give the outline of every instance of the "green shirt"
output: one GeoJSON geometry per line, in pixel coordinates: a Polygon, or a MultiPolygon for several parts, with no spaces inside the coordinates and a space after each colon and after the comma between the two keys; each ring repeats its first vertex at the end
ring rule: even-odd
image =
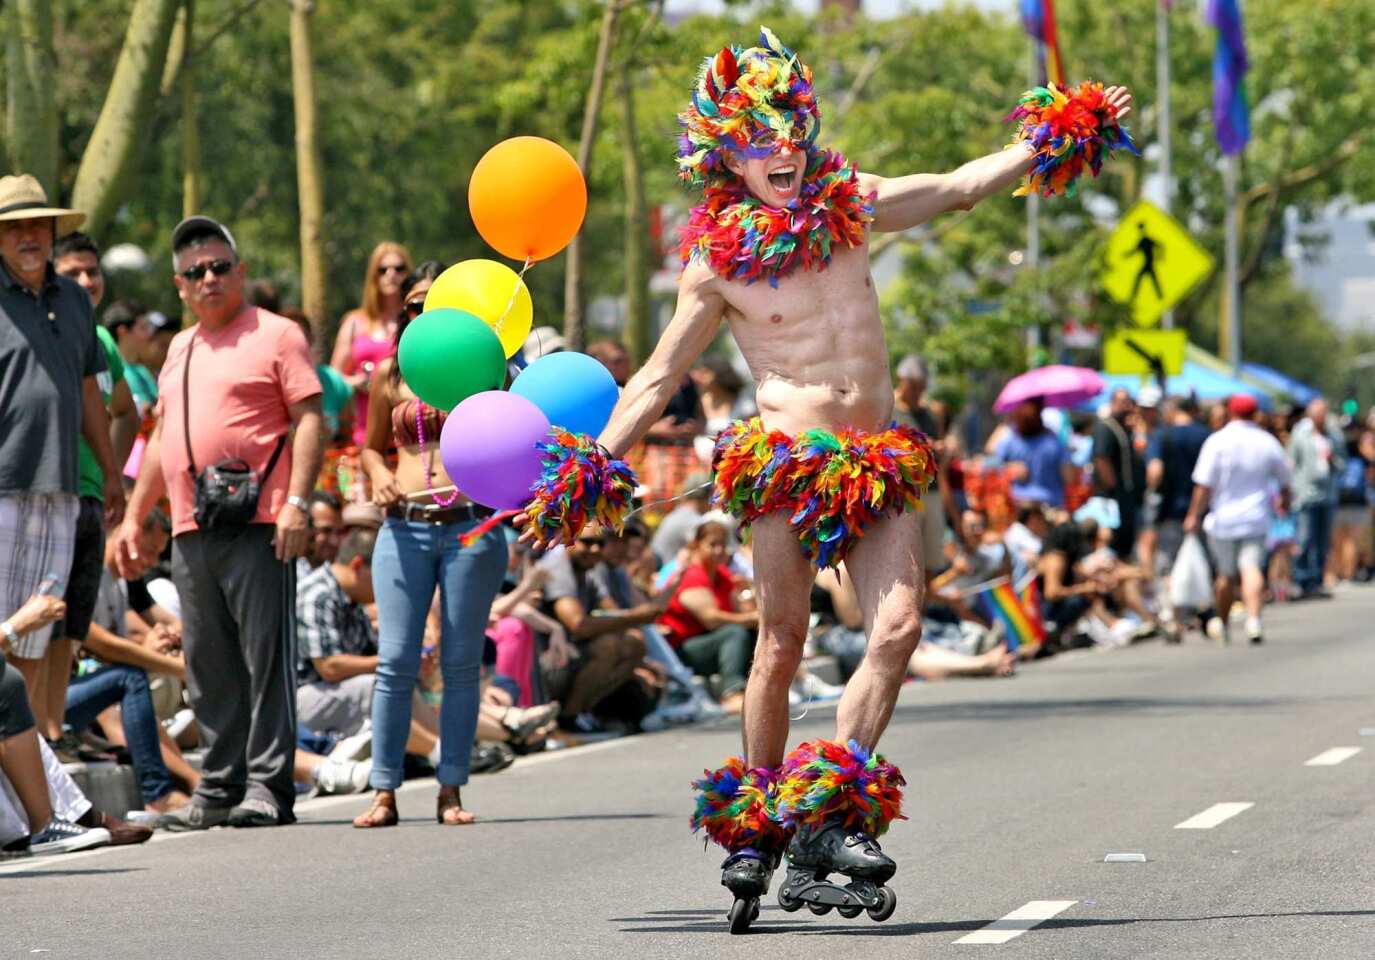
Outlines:
{"type": "Polygon", "coordinates": [[[332,439],[338,434],[341,414],[350,401],[353,391],[342,375],[330,365],[319,364],[316,368],[322,386],[322,415],[326,428],[327,438],[332,439]]]}
{"type": "MultiPolygon", "coordinates": [[[[124,364],[112,336],[103,326],[96,325],[96,335],[105,353],[108,369],[95,376],[108,410],[114,387],[124,376],[124,364]]],[[[79,437],[78,456],[79,480],[79,496],[103,500],[104,475],[84,437],[79,437]]]]}
{"type": "Polygon", "coordinates": [[[130,363],[125,366],[125,378],[129,385],[134,399],[139,409],[140,416],[144,415],[147,409],[155,405],[158,398],[157,377],[143,365],[130,363]]]}

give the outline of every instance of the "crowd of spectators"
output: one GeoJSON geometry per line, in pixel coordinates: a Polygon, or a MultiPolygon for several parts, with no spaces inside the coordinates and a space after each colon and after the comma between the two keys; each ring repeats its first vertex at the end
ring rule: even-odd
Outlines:
{"type": "MultiPolygon", "coordinates": [[[[388,827],[399,820],[396,790],[408,776],[435,775],[439,823],[471,823],[459,791],[471,774],[502,770],[522,754],[739,713],[757,642],[758,612],[749,535],[710,504],[712,446],[730,421],[754,413],[748,380],[727,351],[711,352],[694,368],[633,458],[644,484],[635,516],[621,532],[590,525],[573,543],[535,556],[503,526],[458,541],[490,514],[453,488],[435,451],[444,416],[411,393],[394,359],[397,342],[444,266],[384,242],[371,253],[359,306],[342,319],[328,364],[311,358],[312,325],[262,281],[252,284],[232,232],[209,218],[191,217],[173,231],[174,280],[186,323],[132,301],[115,301],[95,320],[105,292],[98,247],[29,178],[3,178],[0,193],[27,194],[30,205],[0,219],[0,405],[33,413],[0,439],[0,535],[10,548],[0,570],[0,843],[6,856],[145,841],[154,826],[171,830],[288,825],[298,795],[376,791],[357,828],[388,827]],[[141,810],[97,811],[71,776],[117,759],[133,768],[141,810]],[[235,522],[215,513],[215,477],[250,475],[254,497],[235,522]]],[[[930,398],[931,369],[914,355],[895,364],[894,417],[928,434],[937,456],[936,481],[923,506],[927,597],[912,679],[1013,675],[1020,663],[1079,646],[1115,647],[1157,636],[1180,643],[1192,632],[1227,643],[1235,613],[1249,642],[1262,643],[1264,602],[1324,598],[1336,583],[1375,573],[1375,418],[1335,417],[1321,399],[1301,411],[1262,412],[1247,395],[1205,406],[1151,387],[1114,393],[1102,411],[1058,411],[1027,400],[973,448],[950,407],[930,398]]],[[[865,623],[844,566],[816,574],[803,661],[791,683],[794,705],[836,699],[865,654],[865,623]]],[[[634,370],[625,346],[608,338],[587,347],[623,385],[634,370]]],[[[569,347],[555,329],[533,330],[516,365],[569,347]]]]}

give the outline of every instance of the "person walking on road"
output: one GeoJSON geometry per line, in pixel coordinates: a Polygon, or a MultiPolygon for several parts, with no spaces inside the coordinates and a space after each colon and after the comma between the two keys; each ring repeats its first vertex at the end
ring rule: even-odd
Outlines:
{"type": "Polygon", "coordinates": [[[245,268],[230,230],[210,218],[195,216],[182,221],[171,235],[178,294],[199,323],[176,335],[159,381],[158,424],[147,446],[127,517],[114,538],[117,566],[124,577],[137,572],[140,525],[166,490],[173,512],[173,575],[184,613],[183,641],[190,698],[206,749],[202,780],[191,802],[160,817],[157,826],[176,832],[224,825],[248,827],[294,823],[295,691],[295,560],[307,549],[308,501],[321,464],[321,387],[303,334],[294,322],[245,302],[245,268]]]}
{"type": "Polygon", "coordinates": [[[1183,527],[1187,534],[1205,530],[1215,567],[1215,614],[1206,625],[1209,637],[1224,643],[1228,638],[1227,618],[1232,605],[1234,584],[1240,580],[1247,638],[1254,644],[1262,643],[1263,570],[1266,556],[1266,537],[1277,492],[1283,509],[1287,509],[1290,469],[1283,449],[1276,439],[1256,424],[1257,400],[1248,394],[1236,394],[1228,400],[1229,423],[1203,443],[1193,473],[1194,493],[1183,527]]]}
{"type": "Polygon", "coordinates": [[[1325,398],[1319,397],[1311,401],[1306,410],[1306,416],[1294,428],[1288,446],[1288,453],[1293,469],[1293,508],[1296,516],[1299,553],[1295,563],[1294,575],[1303,599],[1326,596],[1323,586],[1326,565],[1331,543],[1337,496],[1337,483],[1345,464],[1345,440],[1329,423],[1329,407],[1325,398]]]}

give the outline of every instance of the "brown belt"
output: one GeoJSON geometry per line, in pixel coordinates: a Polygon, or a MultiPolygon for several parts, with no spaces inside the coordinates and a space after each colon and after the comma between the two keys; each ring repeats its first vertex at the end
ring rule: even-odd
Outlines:
{"type": "Polygon", "coordinates": [[[470,503],[451,507],[441,507],[433,504],[413,503],[391,505],[385,512],[388,517],[406,521],[436,525],[469,522],[484,519],[493,515],[491,509],[470,503]]]}

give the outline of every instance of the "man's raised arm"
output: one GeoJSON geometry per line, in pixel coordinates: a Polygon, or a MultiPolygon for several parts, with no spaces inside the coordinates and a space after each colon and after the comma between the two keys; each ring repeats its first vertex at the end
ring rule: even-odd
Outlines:
{"type": "MultiPolygon", "coordinates": [[[[900,232],[927,222],[939,214],[959,209],[968,210],[983,199],[1010,189],[1031,169],[1033,150],[1027,141],[1021,141],[1001,151],[973,160],[947,174],[920,174],[891,178],[860,174],[863,190],[876,192],[873,230],[879,232],[900,232]]],[[[1116,117],[1119,121],[1129,113],[1131,96],[1126,88],[1113,86],[1106,89],[1103,94],[1116,111],[1116,117]]]]}
{"type": "Polygon", "coordinates": [[[629,381],[599,439],[615,457],[620,458],[639,440],[658,419],[680,384],[683,376],[714,339],[725,311],[725,300],[717,289],[715,276],[707,266],[693,263],[682,274],[676,311],[647,362],[629,381]]]}

